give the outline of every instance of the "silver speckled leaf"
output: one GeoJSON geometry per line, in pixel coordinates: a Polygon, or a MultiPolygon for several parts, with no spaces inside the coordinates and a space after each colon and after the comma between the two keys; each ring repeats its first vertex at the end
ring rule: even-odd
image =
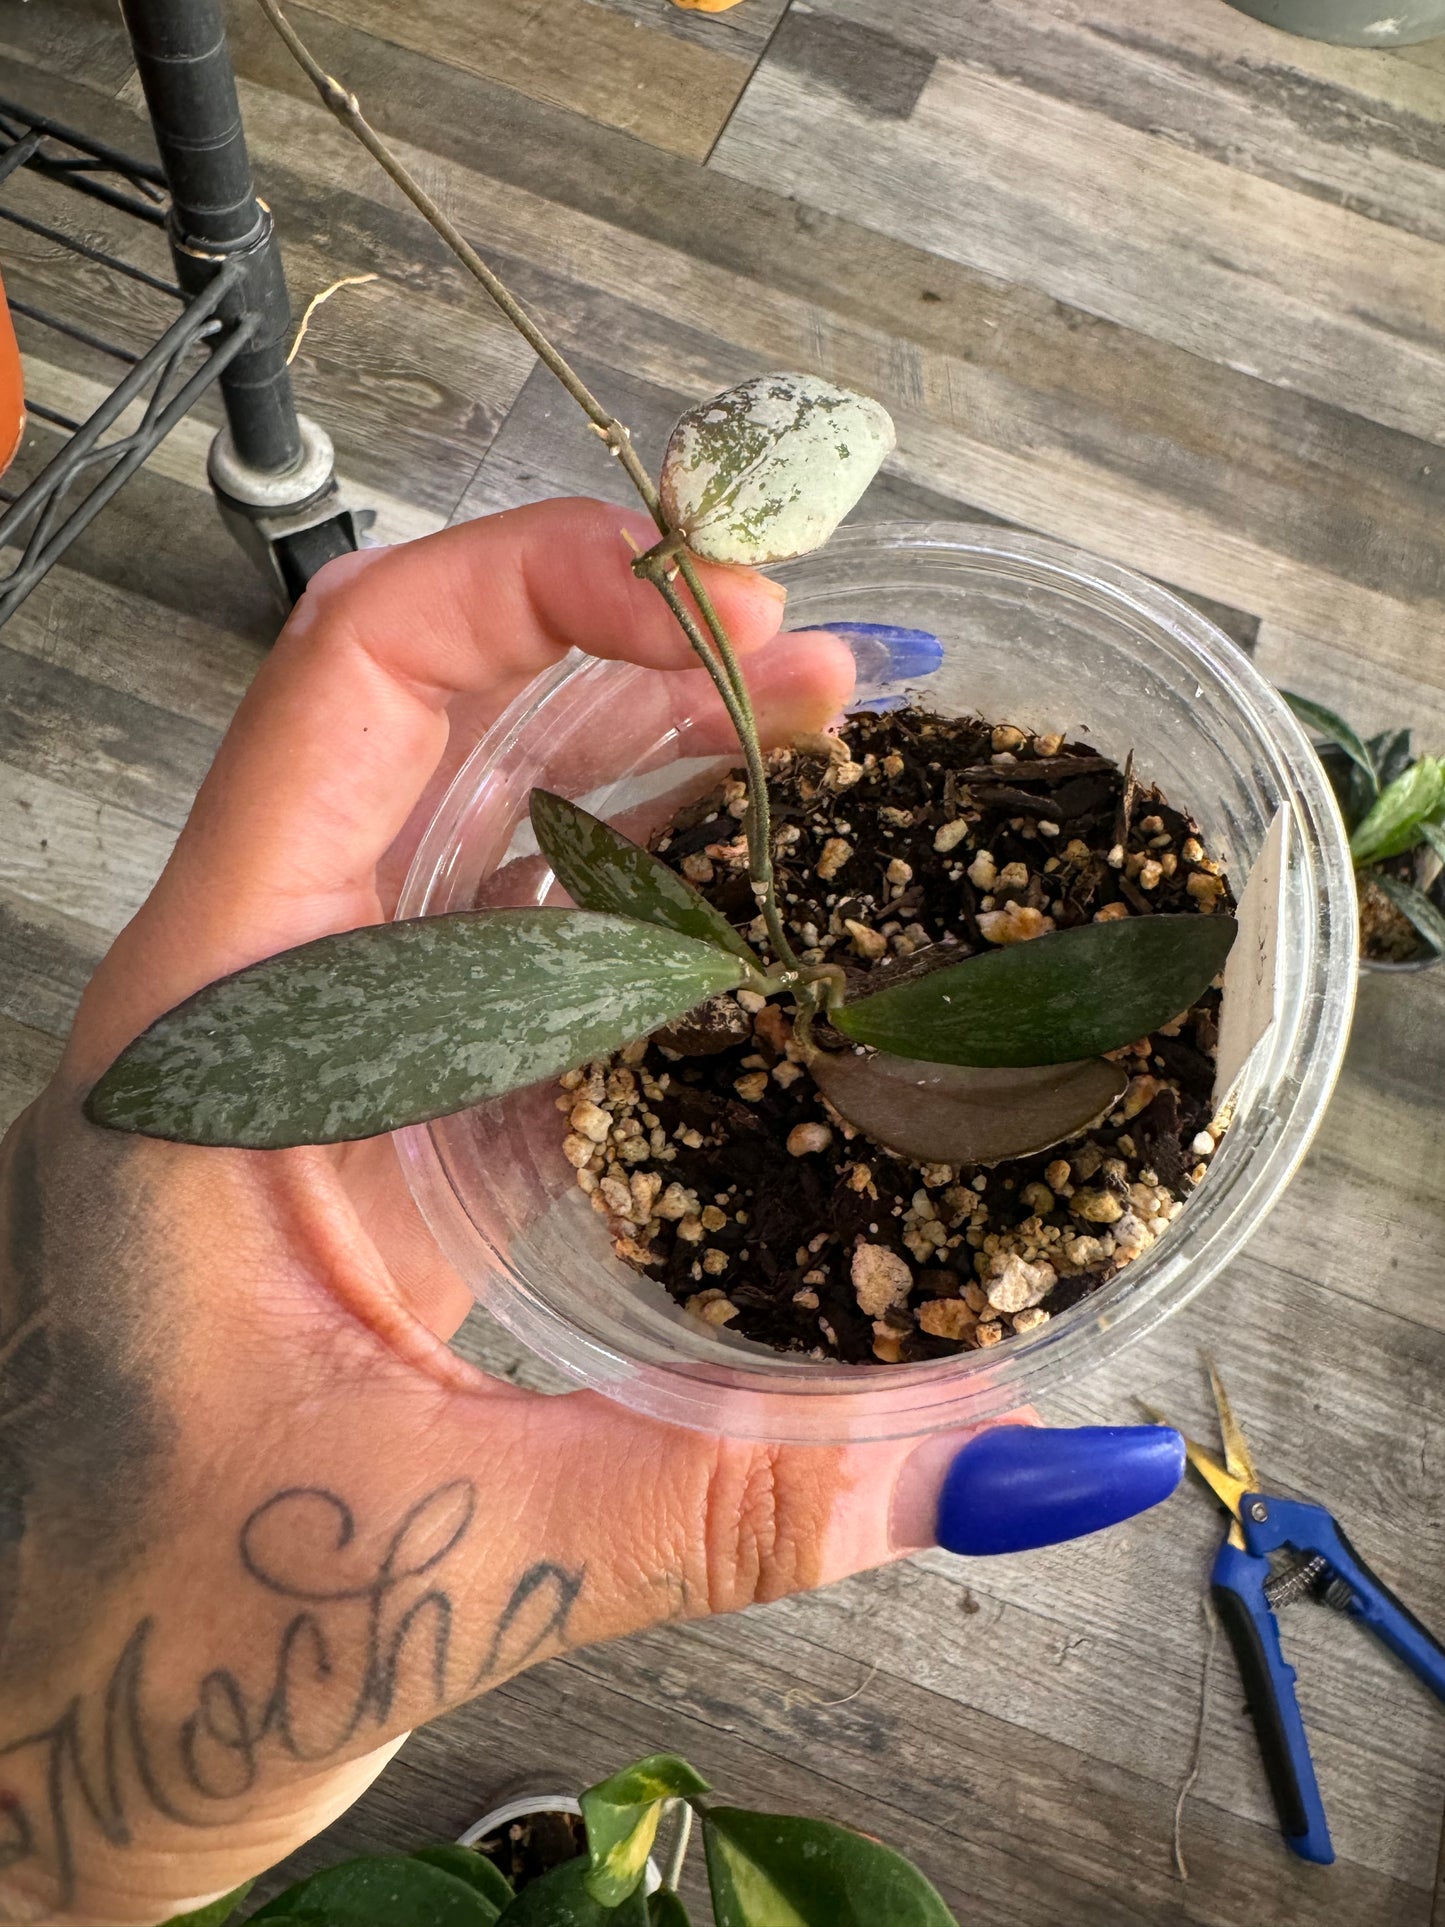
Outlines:
{"type": "Polygon", "coordinates": [[[886,1147],[923,1161],[956,1164],[989,1164],[1042,1151],[1088,1127],[1109,1110],[1127,1085],[1127,1072],[1107,1060],[1023,1068],[980,1068],[935,1064],[885,1053],[851,1049],[840,1052],[815,1052],[808,1067],[816,1083],[843,1118],[886,1147]]]}
{"type": "Polygon", "coordinates": [[[719,946],[753,964],[758,961],[744,938],[693,886],[645,849],[573,802],[540,788],[531,790],[530,817],[542,851],[562,885],[581,908],[637,918],[719,946]]]}
{"type": "Polygon", "coordinates": [[[806,374],[776,373],[753,378],[686,411],[673,430],[660,473],[662,503],[669,522],[685,532],[690,548],[704,559],[754,566],[793,558],[821,546],[863,494],[896,440],[892,419],[880,403],[806,374]]]}
{"type": "Polygon", "coordinates": [[[742,961],[714,947],[635,920],[576,910],[540,908],[479,911],[382,924],[321,938],[210,984],[136,1038],[92,1089],[85,1107],[90,1121],[125,1131],[199,1144],[270,1148],[364,1138],[454,1112],[611,1052],[743,980],[742,961]]]}

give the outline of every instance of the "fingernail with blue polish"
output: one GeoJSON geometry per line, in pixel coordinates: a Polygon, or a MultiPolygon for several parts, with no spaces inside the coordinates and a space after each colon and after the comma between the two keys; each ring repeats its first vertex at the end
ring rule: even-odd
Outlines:
{"type": "Polygon", "coordinates": [[[943,659],[943,645],[937,636],[928,631],[888,624],[859,622],[825,622],[812,626],[823,627],[848,645],[855,657],[860,683],[881,682],[921,677],[936,671],[943,659]]]}
{"type": "Polygon", "coordinates": [[[937,1540],[946,1550],[971,1555],[1015,1552],[1083,1536],[1122,1521],[1161,1502],[1176,1489],[1186,1464],[1181,1434],[1162,1426],[1061,1428],[1009,1425],[994,1427],[975,1438],[954,1458],[946,1475],[938,1507],[937,1540]]]}

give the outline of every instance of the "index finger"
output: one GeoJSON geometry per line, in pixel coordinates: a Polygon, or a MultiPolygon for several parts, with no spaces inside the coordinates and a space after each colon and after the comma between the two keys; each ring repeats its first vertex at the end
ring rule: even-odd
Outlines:
{"type": "MultiPolygon", "coordinates": [[[[667,670],[694,662],[685,639],[655,590],[633,577],[625,528],[641,546],[655,533],[647,519],[596,501],[549,501],[475,521],[411,543],[331,563],[308,590],[237,712],[161,880],[104,965],[82,1011],[83,1054],[103,1056],[207,981],[287,947],[378,919],[377,868],[447,750],[449,704],[463,697],[474,717],[496,715],[524,684],[575,646],[667,670]]],[[[755,650],[778,630],[783,591],[749,571],[707,568],[708,588],[738,649],[755,650]]]]}

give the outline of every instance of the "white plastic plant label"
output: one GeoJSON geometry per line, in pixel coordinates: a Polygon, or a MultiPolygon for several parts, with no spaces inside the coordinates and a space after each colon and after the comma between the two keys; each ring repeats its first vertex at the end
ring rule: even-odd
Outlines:
{"type": "Polygon", "coordinates": [[[1224,970],[1214,1103],[1218,1111],[1235,1090],[1247,1063],[1274,1023],[1277,993],[1279,936],[1288,829],[1285,811],[1277,810],[1237,905],[1238,934],[1224,970]]]}

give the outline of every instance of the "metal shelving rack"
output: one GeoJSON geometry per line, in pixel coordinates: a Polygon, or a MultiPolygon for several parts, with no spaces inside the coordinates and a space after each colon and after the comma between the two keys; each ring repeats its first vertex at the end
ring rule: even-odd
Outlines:
{"type": "Polygon", "coordinates": [[[176,315],[141,352],[109,338],[89,315],[84,325],[37,301],[11,295],[11,311],[34,328],[79,344],[122,373],[101,402],[81,421],[32,399],[26,411],[67,438],[32,479],[12,493],[0,486],[0,551],[19,551],[0,579],[0,624],[208,389],[218,387],[227,418],[211,444],[207,470],[219,508],[243,547],[267,570],[285,602],[294,601],[321,563],[358,547],[369,516],[341,502],[329,437],[296,410],[285,357],[293,326],[271,211],[255,195],[218,0],[123,0],[123,11],[151,118],[161,164],[139,159],[8,99],[0,99],[0,220],[143,286],[177,305],[176,315]],[[13,205],[12,187],[24,170],[116,212],[128,234],[161,229],[169,243],[174,279],[13,205]],[[139,405],[136,425],[116,430],[122,415],[139,405]]]}

